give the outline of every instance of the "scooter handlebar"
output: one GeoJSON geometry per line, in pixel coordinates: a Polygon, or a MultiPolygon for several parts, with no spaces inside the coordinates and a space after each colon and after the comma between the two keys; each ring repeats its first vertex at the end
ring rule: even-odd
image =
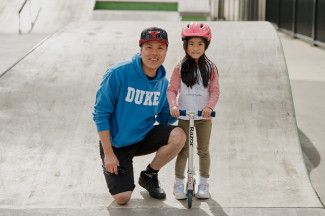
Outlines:
{"type": "Polygon", "coordinates": [[[180,116],[186,116],[186,110],[179,110],[180,114],[180,116]]]}
{"type": "MultiPolygon", "coordinates": [[[[186,110],[179,110],[180,114],[180,116],[186,116],[187,112],[186,110]]],[[[202,116],[202,111],[197,111],[197,116],[202,116]]],[[[215,111],[214,111],[212,112],[211,113],[211,117],[215,117],[215,111]]]]}

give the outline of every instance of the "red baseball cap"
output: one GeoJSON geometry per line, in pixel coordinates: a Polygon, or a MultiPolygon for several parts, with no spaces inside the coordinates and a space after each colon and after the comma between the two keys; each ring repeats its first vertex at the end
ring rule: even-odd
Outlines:
{"type": "Polygon", "coordinates": [[[144,29],[141,33],[140,39],[139,42],[139,46],[142,46],[145,42],[152,41],[158,41],[163,43],[167,45],[167,47],[169,43],[168,40],[168,36],[167,32],[163,29],[156,27],[149,27],[151,28],[144,29]]]}

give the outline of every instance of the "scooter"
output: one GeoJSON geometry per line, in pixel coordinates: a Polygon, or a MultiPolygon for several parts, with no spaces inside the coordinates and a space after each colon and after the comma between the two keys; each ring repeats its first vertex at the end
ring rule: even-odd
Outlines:
{"type": "MultiPolygon", "coordinates": [[[[189,127],[189,149],[188,166],[188,170],[187,172],[188,176],[186,186],[188,204],[188,208],[192,208],[192,200],[195,194],[194,192],[195,186],[196,181],[194,176],[195,172],[193,164],[193,160],[194,140],[194,130],[195,132],[194,125],[194,121],[196,117],[198,117],[202,116],[202,111],[198,111],[196,112],[192,111],[180,110],[180,116],[188,116],[190,122],[189,127]]],[[[211,114],[211,117],[215,117],[215,113],[214,110],[211,114]]]]}

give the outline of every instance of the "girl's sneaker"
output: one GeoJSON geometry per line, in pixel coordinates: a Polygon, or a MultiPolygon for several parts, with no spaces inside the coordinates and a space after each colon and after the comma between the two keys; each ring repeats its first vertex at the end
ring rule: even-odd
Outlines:
{"type": "Polygon", "coordinates": [[[196,194],[196,197],[200,199],[206,199],[210,198],[209,188],[209,184],[207,183],[202,183],[198,185],[198,190],[196,194]]]}
{"type": "Polygon", "coordinates": [[[184,191],[184,183],[180,182],[175,182],[174,185],[174,189],[173,193],[176,199],[178,200],[182,200],[187,198],[186,193],[184,191]]]}

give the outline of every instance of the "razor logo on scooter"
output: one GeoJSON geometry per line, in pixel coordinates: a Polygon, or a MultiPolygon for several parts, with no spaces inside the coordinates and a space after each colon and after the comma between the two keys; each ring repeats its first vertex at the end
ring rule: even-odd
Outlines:
{"type": "Polygon", "coordinates": [[[193,145],[193,141],[194,133],[194,127],[190,127],[190,145],[194,146],[193,145]]]}

